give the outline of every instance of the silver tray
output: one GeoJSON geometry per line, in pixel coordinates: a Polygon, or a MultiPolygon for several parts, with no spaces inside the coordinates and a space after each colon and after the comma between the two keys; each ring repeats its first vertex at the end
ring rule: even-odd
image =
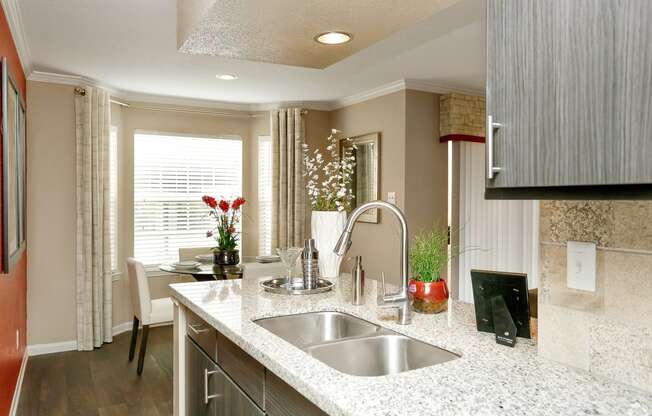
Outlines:
{"type": "Polygon", "coordinates": [[[275,278],[263,281],[260,284],[266,292],[289,295],[304,295],[321,293],[329,291],[334,287],[334,283],[325,279],[318,279],[316,288],[311,289],[307,289],[300,287],[295,287],[289,288],[286,286],[287,278],[283,277],[275,278]]]}

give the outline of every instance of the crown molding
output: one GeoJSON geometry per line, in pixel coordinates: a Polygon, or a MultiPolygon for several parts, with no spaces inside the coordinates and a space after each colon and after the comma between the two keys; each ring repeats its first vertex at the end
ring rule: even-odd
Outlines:
{"type": "Polygon", "coordinates": [[[34,81],[76,86],[87,85],[104,88],[108,90],[112,97],[131,103],[134,102],[141,103],[187,107],[199,107],[209,109],[214,109],[240,111],[263,111],[257,109],[255,105],[244,103],[237,103],[178,97],[141,93],[122,90],[108,86],[88,77],[67,74],[63,74],[41,71],[32,71],[27,80],[34,81]]]}
{"type": "Polygon", "coordinates": [[[402,79],[359,93],[355,94],[333,101],[331,105],[331,110],[335,110],[341,108],[356,104],[399,91],[406,89],[406,83],[404,79],[402,79]]]}
{"type": "Polygon", "coordinates": [[[116,89],[105,85],[95,80],[81,76],[40,71],[32,71],[27,80],[77,86],[86,85],[106,88],[113,97],[131,103],[143,103],[161,105],[178,106],[182,108],[198,108],[256,113],[268,111],[283,107],[298,107],[310,110],[331,111],[363,102],[399,91],[408,89],[440,94],[454,93],[479,96],[484,96],[485,92],[481,90],[459,88],[447,86],[427,80],[403,79],[388,83],[378,87],[339,99],[330,101],[300,101],[256,104],[252,103],[239,103],[180,97],[141,93],[116,89]]]}
{"type": "Polygon", "coordinates": [[[1,4],[8,22],[11,34],[14,41],[23,70],[25,74],[30,74],[32,66],[31,56],[25,34],[23,22],[18,3],[18,0],[0,0],[0,4],[1,4]]]}
{"type": "Polygon", "coordinates": [[[297,107],[308,110],[329,111],[333,110],[334,102],[330,101],[293,101],[289,102],[268,103],[260,104],[255,104],[251,106],[258,111],[268,111],[281,108],[293,107],[297,107]]]}
{"type": "Polygon", "coordinates": [[[28,75],[27,79],[31,81],[45,82],[59,84],[79,86],[83,85],[100,86],[100,85],[97,81],[81,76],[40,71],[33,71],[28,75]]]}
{"type": "Polygon", "coordinates": [[[331,110],[342,108],[393,93],[399,91],[408,89],[413,90],[441,94],[455,93],[468,95],[481,96],[485,95],[484,90],[468,89],[446,86],[438,83],[426,80],[408,79],[401,79],[384,85],[331,102],[331,110]]]}
{"type": "Polygon", "coordinates": [[[426,80],[410,79],[406,79],[405,82],[406,89],[442,94],[454,93],[467,95],[480,96],[485,96],[485,91],[483,90],[452,87],[426,80]]]}
{"type": "Polygon", "coordinates": [[[133,92],[121,90],[113,94],[116,97],[131,103],[142,103],[174,106],[187,107],[198,107],[206,109],[239,111],[248,112],[263,111],[256,108],[256,105],[247,103],[241,103],[227,102],[199,99],[150,94],[133,92]]]}

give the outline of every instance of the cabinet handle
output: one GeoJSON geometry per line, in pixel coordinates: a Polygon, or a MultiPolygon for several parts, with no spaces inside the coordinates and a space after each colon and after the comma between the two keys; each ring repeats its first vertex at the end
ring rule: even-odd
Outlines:
{"type": "MultiPolygon", "coordinates": [[[[195,326],[197,325],[189,324],[188,326],[191,331],[198,335],[206,332],[210,330],[207,328],[200,329],[196,329],[195,326]]],[[[201,328],[201,326],[199,327],[201,328]]]]}
{"type": "Polygon", "coordinates": [[[208,383],[209,385],[208,379],[210,375],[217,374],[218,372],[217,370],[209,371],[208,369],[204,369],[204,404],[208,404],[209,400],[219,397],[221,395],[217,394],[209,395],[208,392],[208,383]]]}
{"type": "Polygon", "coordinates": [[[503,168],[494,166],[494,153],[493,148],[494,134],[494,130],[501,128],[503,125],[502,123],[494,122],[492,116],[488,114],[487,118],[486,137],[487,135],[486,149],[487,171],[487,179],[494,179],[495,174],[501,172],[503,168]]]}

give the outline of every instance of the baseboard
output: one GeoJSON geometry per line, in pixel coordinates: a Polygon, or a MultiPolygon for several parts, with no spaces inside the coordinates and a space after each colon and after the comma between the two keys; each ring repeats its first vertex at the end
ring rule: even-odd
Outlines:
{"type": "MultiPolygon", "coordinates": [[[[77,340],[68,341],[53,343],[29,345],[27,348],[27,354],[30,356],[35,356],[54,353],[77,350],[77,340]]],[[[126,332],[131,331],[133,323],[131,322],[125,322],[112,327],[112,335],[115,336],[126,332]]],[[[161,323],[163,324],[152,325],[152,327],[171,325],[173,323],[161,323]]]]}
{"type": "Polygon", "coordinates": [[[112,328],[112,332],[113,336],[115,336],[121,334],[125,332],[131,331],[132,327],[132,322],[125,322],[115,326],[112,328]]]}
{"type": "Polygon", "coordinates": [[[76,339],[71,341],[66,341],[53,343],[29,345],[27,348],[28,354],[30,356],[36,356],[46,354],[77,350],[77,343],[76,339]]]}
{"type": "Polygon", "coordinates": [[[24,378],[25,371],[29,355],[26,348],[23,356],[20,369],[15,388],[10,409],[9,416],[15,416],[17,411],[20,398],[20,395],[24,378]]]}

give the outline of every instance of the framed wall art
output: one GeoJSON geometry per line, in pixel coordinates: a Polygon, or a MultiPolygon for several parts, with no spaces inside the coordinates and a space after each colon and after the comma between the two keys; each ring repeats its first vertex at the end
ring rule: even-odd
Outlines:
{"type": "Polygon", "coordinates": [[[4,273],[9,273],[22,254],[26,245],[25,194],[26,175],[25,156],[26,128],[26,118],[25,105],[16,84],[10,76],[7,58],[3,56],[1,85],[2,93],[2,160],[3,164],[2,177],[2,230],[3,238],[2,267],[4,273]]]}

